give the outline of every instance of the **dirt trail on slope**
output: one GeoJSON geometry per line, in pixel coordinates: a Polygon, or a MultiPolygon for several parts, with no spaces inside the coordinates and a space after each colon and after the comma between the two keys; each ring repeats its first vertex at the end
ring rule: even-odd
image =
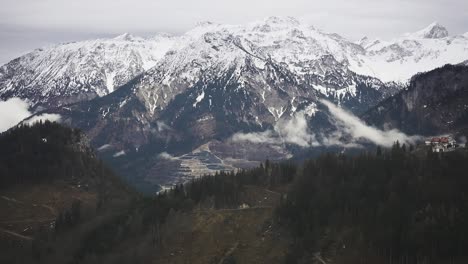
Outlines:
{"type": "Polygon", "coordinates": [[[31,237],[22,235],[15,232],[11,231],[1,228],[0,227],[0,232],[8,234],[15,237],[23,240],[31,241],[34,239],[31,237]]]}

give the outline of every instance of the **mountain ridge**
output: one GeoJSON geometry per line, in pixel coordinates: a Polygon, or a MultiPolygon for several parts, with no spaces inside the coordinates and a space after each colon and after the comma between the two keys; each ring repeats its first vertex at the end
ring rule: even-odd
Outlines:
{"type": "MultiPolygon", "coordinates": [[[[383,139],[388,146],[388,138],[411,139],[397,130],[385,131],[369,129],[349,112],[337,110],[336,105],[356,115],[362,114],[405,87],[402,83],[384,81],[358,72],[366,70],[366,63],[373,60],[385,62],[382,67],[403,65],[418,58],[418,67],[432,67],[423,64],[433,57],[447,59],[440,50],[450,46],[450,52],[458,52],[459,47],[468,40],[463,37],[443,37],[439,39],[400,39],[394,43],[374,43],[363,47],[336,34],[327,33],[301,23],[293,18],[271,18],[241,26],[203,23],[175,40],[164,55],[154,62],[154,66],[137,74],[113,92],[62,107],[47,109],[41,113],[59,114],[63,123],[85,131],[94,147],[100,150],[99,154],[130,180],[152,192],[159,189],[152,185],[169,185],[218,170],[227,170],[250,167],[268,158],[287,159],[312,147],[332,147],[343,149],[377,143],[383,139]],[[420,58],[419,50],[431,52],[420,58]],[[363,131],[374,134],[369,139],[363,131]],[[452,51],[451,40],[456,44],[452,51]]],[[[124,43],[142,41],[125,33],[117,38],[124,43]]],[[[407,71],[405,67],[388,72],[407,71]]],[[[463,52],[456,61],[465,59],[463,52]]],[[[161,39],[173,38],[162,34],[161,39]]]]}
{"type": "MultiPolygon", "coordinates": [[[[321,76],[334,74],[326,72],[332,67],[332,71],[340,68],[350,70],[357,74],[374,77],[384,83],[393,82],[406,82],[412,75],[438,67],[448,63],[458,63],[462,61],[452,55],[457,54],[463,58],[468,56],[461,48],[466,47],[468,39],[465,35],[453,36],[443,34],[434,39],[426,39],[415,33],[408,37],[402,37],[392,41],[375,41],[368,43],[353,43],[337,34],[324,32],[290,17],[270,17],[263,20],[241,25],[223,25],[210,22],[200,23],[194,28],[179,36],[160,33],[150,37],[142,38],[126,33],[110,39],[101,39],[61,44],[35,50],[6,64],[0,68],[0,98],[4,100],[12,97],[29,98],[34,107],[41,106],[45,108],[54,107],[90,99],[108,94],[140,74],[150,69],[173,54],[187,48],[201,48],[196,46],[196,40],[201,38],[218,44],[212,45],[205,45],[203,54],[210,54],[209,49],[215,49],[220,42],[221,38],[231,37],[258,58],[272,59],[282,64],[297,75],[314,74],[321,76]],[[338,64],[338,68],[322,63],[320,59],[330,55],[338,64]]],[[[427,28],[431,29],[442,26],[435,24],[427,28]]]]}
{"type": "Polygon", "coordinates": [[[465,136],[468,131],[468,119],[466,114],[468,97],[468,66],[464,63],[456,65],[446,65],[428,72],[415,75],[412,79],[408,88],[401,91],[394,96],[385,100],[374,107],[362,116],[369,124],[386,129],[397,128],[406,133],[418,134],[427,136],[445,134],[452,134],[458,136],[465,136]]]}

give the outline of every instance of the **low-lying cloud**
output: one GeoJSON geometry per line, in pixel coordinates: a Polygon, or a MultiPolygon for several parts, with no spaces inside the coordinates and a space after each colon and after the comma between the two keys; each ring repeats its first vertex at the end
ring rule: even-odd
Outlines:
{"type": "Polygon", "coordinates": [[[243,133],[237,133],[232,136],[232,140],[236,142],[246,141],[253,143],[282,144],[292,144],[304,147],[318,146],[319,144],[316,140],[315,135],[308,130],[307,121],[303,112],[299,112],[290,119],[280,119],[275,125],[274,130],[267,130],[263,132],[243,133]]]}
{"type": "Polygon", "coordinates": [[[272,144],[279,145],[287,143],[303,147],[332,146],[338,146],[348,148],[362,147],[361,143],[371,143],[382,146],[389,147],[396,141],[402,143],[411,144],[420,139],[420,136],[409,136],[400,131],[395,129],[389,130],[383,130],[367,125],[361,120],[353,114],[330,102],[325,100],[319,101],[328,108],[330,115],[330,120],[336,127],[335,131],[325,134],[321,132],[314,133],[308,128],[307,119],[303,112],[299,112],[290,119],[281,119],[275,125],[273,130],[267,130],[262,132],[244,133],[237,133],[233,135],[231,139],[236,142],[244,142],[272,144]]]}
{"type": "Polygon", "coordinates": [[[159,154],[158,157],[158,158],[167,160],[171,160],[175,159],[175,157],[166,152],[163,152],[159,154]]]}
{"type": "Polygon", "coordinates": [[[396,129],[384,131],[371,126],[366,125],[362,120],[352,114],[328,101],[324,100],[320,100],[329,110],[337,125],[339,131],[352,136],[354,141],[359,140],[366,140],[375,144],[385,146],[387,147],[392,146],[395,141],[402,143],[410,144],[421,138],[418,136],[409,136],[396,129]]]}
{"type": "Polygon", "coordinates": [[[0,101],[0,132],[3,132],[16,125],[25,118],[26,118],[32,114],[28,110],[29,106],[28,103],[18,98],[12,98],[5,101],[0,101]]]}
{"type": "Polygon", "coordinates": [[[0,133],[5,131],[21,122],[25,124],[32,124],[37,122],[42,121],[48,120],[54,122],[60,122],[61,116],[57,114],[43,114],[36,116],[29,117],[34,114],[29,111],[29,106],[28,102],[23,100],[19,98],[12,98],[5,101],[0,101],[0,133]]]}
{"type": "Polygon", "coordinates": [[[24,122],[22,123],[31,125],[37,122],[41,121],[43,122],[47,120],[53,122],[58,122],[61,120],[61,116],[58,114],[50,114],[46,113],[36,116],[32,116],[32,117],[25,120],[24,121],[24,122]]]}

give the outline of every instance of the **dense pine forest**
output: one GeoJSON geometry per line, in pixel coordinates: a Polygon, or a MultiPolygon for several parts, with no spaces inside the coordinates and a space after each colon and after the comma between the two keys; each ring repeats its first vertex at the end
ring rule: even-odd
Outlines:
{"type": "Polygon", "coordinates": [[[389,151],[377,148],[376,152],[367,152],[354,156],[328,153],[297,166],[290,163],[272,164],[268,161],[260,167],[252,170],[206,176],[175,188],[157,197],[154,206],[160,205],[172,198],[178,208],[189,208],[210,197],[214,198],[213,207],[218,208],[227,208],[239,206],[244,186],[254,185],[273,189],[283,186],[289,186],[289,190],[282,195],[274,219],[278,226],[287,228],[293,237],[285,263],[309,263],[319,255],[324,258],[335,259],[340,263],[460,263],[467,260],[468,234],[468,155],[465,150],[442,154],[434,153],[422,147],[415,151],[413,146],[401,146],[398,142],[389,151]]]}
{"type": "Polygon", "coordinates": [[[65,127],[56,123],[45,121],[44,123],[40,122],[31,126],[27,124],[21,125],[1,134],[0,139],[0,189],[4,189],[13,185],[35,184],[39,183],[52,182],[56,180],[78,181],[95,180],[100,176],[108,176],[113,174],[110,170],[96,158],[87,142],[85,135],[80,130],[65,127]]]}
{"type": "Polygon", "coordinates": [[[468,176],[468,156],[466,151],[438,154],[430,151],[416,155],[404,145],[395,144],[391,150],[382,152],[380,148],[375,153],[366,153],[353,157],[344,155],[326,154],[316,159],[305,162],[298,171],[296,178],[287,195],[278,208],[278,220],[288,226],[296,239],[288,257],[288,263],[297,263],[301,259],[305,259],[318,252],[325,256],[342,255],[353,258],[344,263],[434,263],[452,263],[457,260],[463,263],[468,260],[468,176]]]}
{"type": "Polygon", "coordinates": [[[52,222],[38,225],[34,232],[26,231],[32,225],[0,225],[0,246],[9,250],[0,259],[11,263],[21,253],[23,263],[312,263],[466,263],[468,256],[468,154],[465,148],[449,153],[434,153],[422,146],[416,147],[396,144],[390,149],[378,149],[355,155],[330,153],[302,162],[264,163],[253,169],[207,175],[148,197],[125,189],[110,170],[94,155],[81,132],[53,123],[47,122],[29,126],[20,126],[0,135],[0,178],[3,207],[18,215],[24,210],[27,199],[31,190],[46,197],[51,190],[62,195],[63,205],[58,204],[52,222]],[[109,189],[113,189],[114,196],[129,202],[103,202],[100,197],[109,189]],[[37,185],[45,189],[39,193],[37,185]],[[14,210],[20,202],[22,208],[14,210]]]}
{"type": "Polygon", "coordinates": [[[66,258],[57,255],[65,254],[64,245],[81,244],[81,235],[75,234],[81,230],[95,224],[96,219],[114,217],[114,211],[125,209],[132,200],[138,199],[139,195],[132,189],[123,183],[115,173],[96,157],[85,136],[81,131],[47,121],[28,125],[20,125],[0,134],[0,247],[3,251],[0,255],[0,263],[33,263],[37,262],[64,263],[66,258]]]}

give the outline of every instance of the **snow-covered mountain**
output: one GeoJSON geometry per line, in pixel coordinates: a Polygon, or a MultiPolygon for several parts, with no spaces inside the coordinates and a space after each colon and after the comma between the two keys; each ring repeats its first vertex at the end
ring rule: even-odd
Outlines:
{"type": "Polygon", "coordinates": [[[351,68],[355,71],[361,74],[374,76],[385,82],[388,81],[407,82],[414,75],[421,72],[425,72],[447,64],[457,64],[463,62],[468,56],[468,34],[450,36],[446,28],[436,22],[423,29],[414,33],[408,33],[391,41],[371,40],[364,38],[358,43],[366,50],[364,62],[361,67],[351,68]]]}
{"type": "MultiPolygon", "coordinates": [[[[171,36],[163,34],[148,38],[140,38],[125,34],[112,39],[101,39],[56,45],[36,50],[12,61],[0,68],[0,98],[4,100],[13,97],[27,99],[35,106],[53,107],[106,95],[140,74],[156,66],[153,72],[159,71],[156,75],[164,75],[165,83],[171,82],[171,78],[184,71],[184,81],[193,82],[202,69],[215,66],[227,69],[247,56],[257,66],[266,61],[273,61],[293,74],[297,81],[314,83],[313,88],[328,96],[338,97],[347,92],[351,95],[355,94],[356,82],[349,77],[349,73],[373,77],[373,82],[383,83],[394,82],[406,82],[416,73],[430,70],[448,63],[460,63],[468,58],[468,35],[449,36],[447,30],[436,22],[422,30],[390,41],[370,40],[365,38],[355,43],[335,34],[327,33],[289,17],[271,17],[264,20],[244,25],[222,25],[209,22],[199,23],[195,28],[180,36],[171,36]],[[223,49],[226,45],[230,46],[231,51],[223,49]]],[[[382,85],[377,83],[376,89],[382,85]]]]}
{"type": "Polygon", "coordinates": [[[124,34],[114,38],[68,43],[37,49],[0,67],[0,99],[15,97],[26,99],[34,106],[53,107],[105,95],[152,67],[163,57],[168,49],[173,45],[174,39],[167,35],[162,34],[146,39],[135,37],[129,34],[124,34]]]}
{"type": "MultiPolygon", "coordinates": [[[[205,173],[212,168],[236,168],[269,158],[283,159],[298,153],[300,147],[329,146],[347,136],[336,133],[337,122],[322,102],[326,99],[356,114],[361,114],[405,87],[397,81],[405,82],[413,75],[433,65],[440,66],[446,63],[460,63],[467,59],[468,40],[465,36],[447,37],[441,26],[433,25],[428,29],[407,35],[393,42],[377,42],[364,39],[358,43],[354,43],[336,34],[327,33],[289,18],[272,17],[265,20],[244,25],[223,25],[207,22],[201,23],[183,35],[175,37],[161,36],[155,40],[123,36],[106,42],[121,42],[135,50],[145,50],[145,59],[134,59],[130,64],[141,70],[124,71],[125,79],[132,79],[116,89],[107,88],[105,69],[93,61],[94,69],[102,69],[99,81],[102,92],[94,92],[93,96],[106,95],[96,99],[46,111],[61,115],[62,121],[87,133],[93,145],[101,150],[101,154],[113,161],[120,172],[139,182],[168,183],[174,182],[182,175],[193,175],[194,171],[205,173]],[[143,49],[147,44],[155,50],[143,49]]],[[[69,90],[81,93],[83,89],[50,89],[46,85],[44,89],[57,98],[70,98],[69,90]]],[[[36,91],[31,85],[22,87],[4,89],[35,101],[36,97],[20,91],[36,91]]],[[[7,84],[17,74],[12,70],[8,78],[1,77],[7,84]]],[[[55,53],[61,46],[56,47],[44,54],[55,53]]],[[[102,60],[88,54],[89,61],[102,60]]],[[[115,80],[120,78],[121,74],[115,74],[115,80]]],[[[84,76],[91,76],[85,69],[84,76]]],[[[128,61],[125,52],[123,58],[128,61]]]]}
{"type": "MultiPolygon", "coordinates": [[[[349,60],[357,61],[364,52],[363,48],[336,35],[332,35],[301,24],[292,18],[271,18],[264,21],[242,26],[229,26],[210,23],[203,23],[179,38],[174,45],[156,65],[109,95],[54,111],[62,116],[62,121],[86,131],[95,146],[110,154],[109,159],[118,161],[116,166],[134,177],[147,177],[158,183],[165,182],[161,178],[160,153],[167,152],[172,155],[183,156],[195,151],[214,154],[223,161],[222,165],[229,168],[240,167],[246,163],[261,161],[267,157],[281,159],[291,155],[287,146],[265,147],[265,144],[233,143],[229,139],[236,133],[255,133],[274,129],[278,125],[300,117],[300,123],[311,127],[318,132],[332,125],[318,100],[325,98],[351,110],[356,113],[361,113],[398,90],[397,85],[384,83],[375,78],[357,74],[349,69],[349,60]]],[[[298,143],[308,146],[310,142],[303,138],[296,138],[282,128],[281,131],[292,136],[287,142],[298,143]]],[[[182,166],[191,171],[209,167],[193,162],[182,166]]],[[[174,171],[164,173],[170,183],[179,176],[169,177],[174,171]]],[[[169,166],[176,171],[180,164],[169,166]]],[[[221,165],[208,164],[218,169],[221,165]]],[[[181,158],[185,164],[189,158],[181,158]]]]}

